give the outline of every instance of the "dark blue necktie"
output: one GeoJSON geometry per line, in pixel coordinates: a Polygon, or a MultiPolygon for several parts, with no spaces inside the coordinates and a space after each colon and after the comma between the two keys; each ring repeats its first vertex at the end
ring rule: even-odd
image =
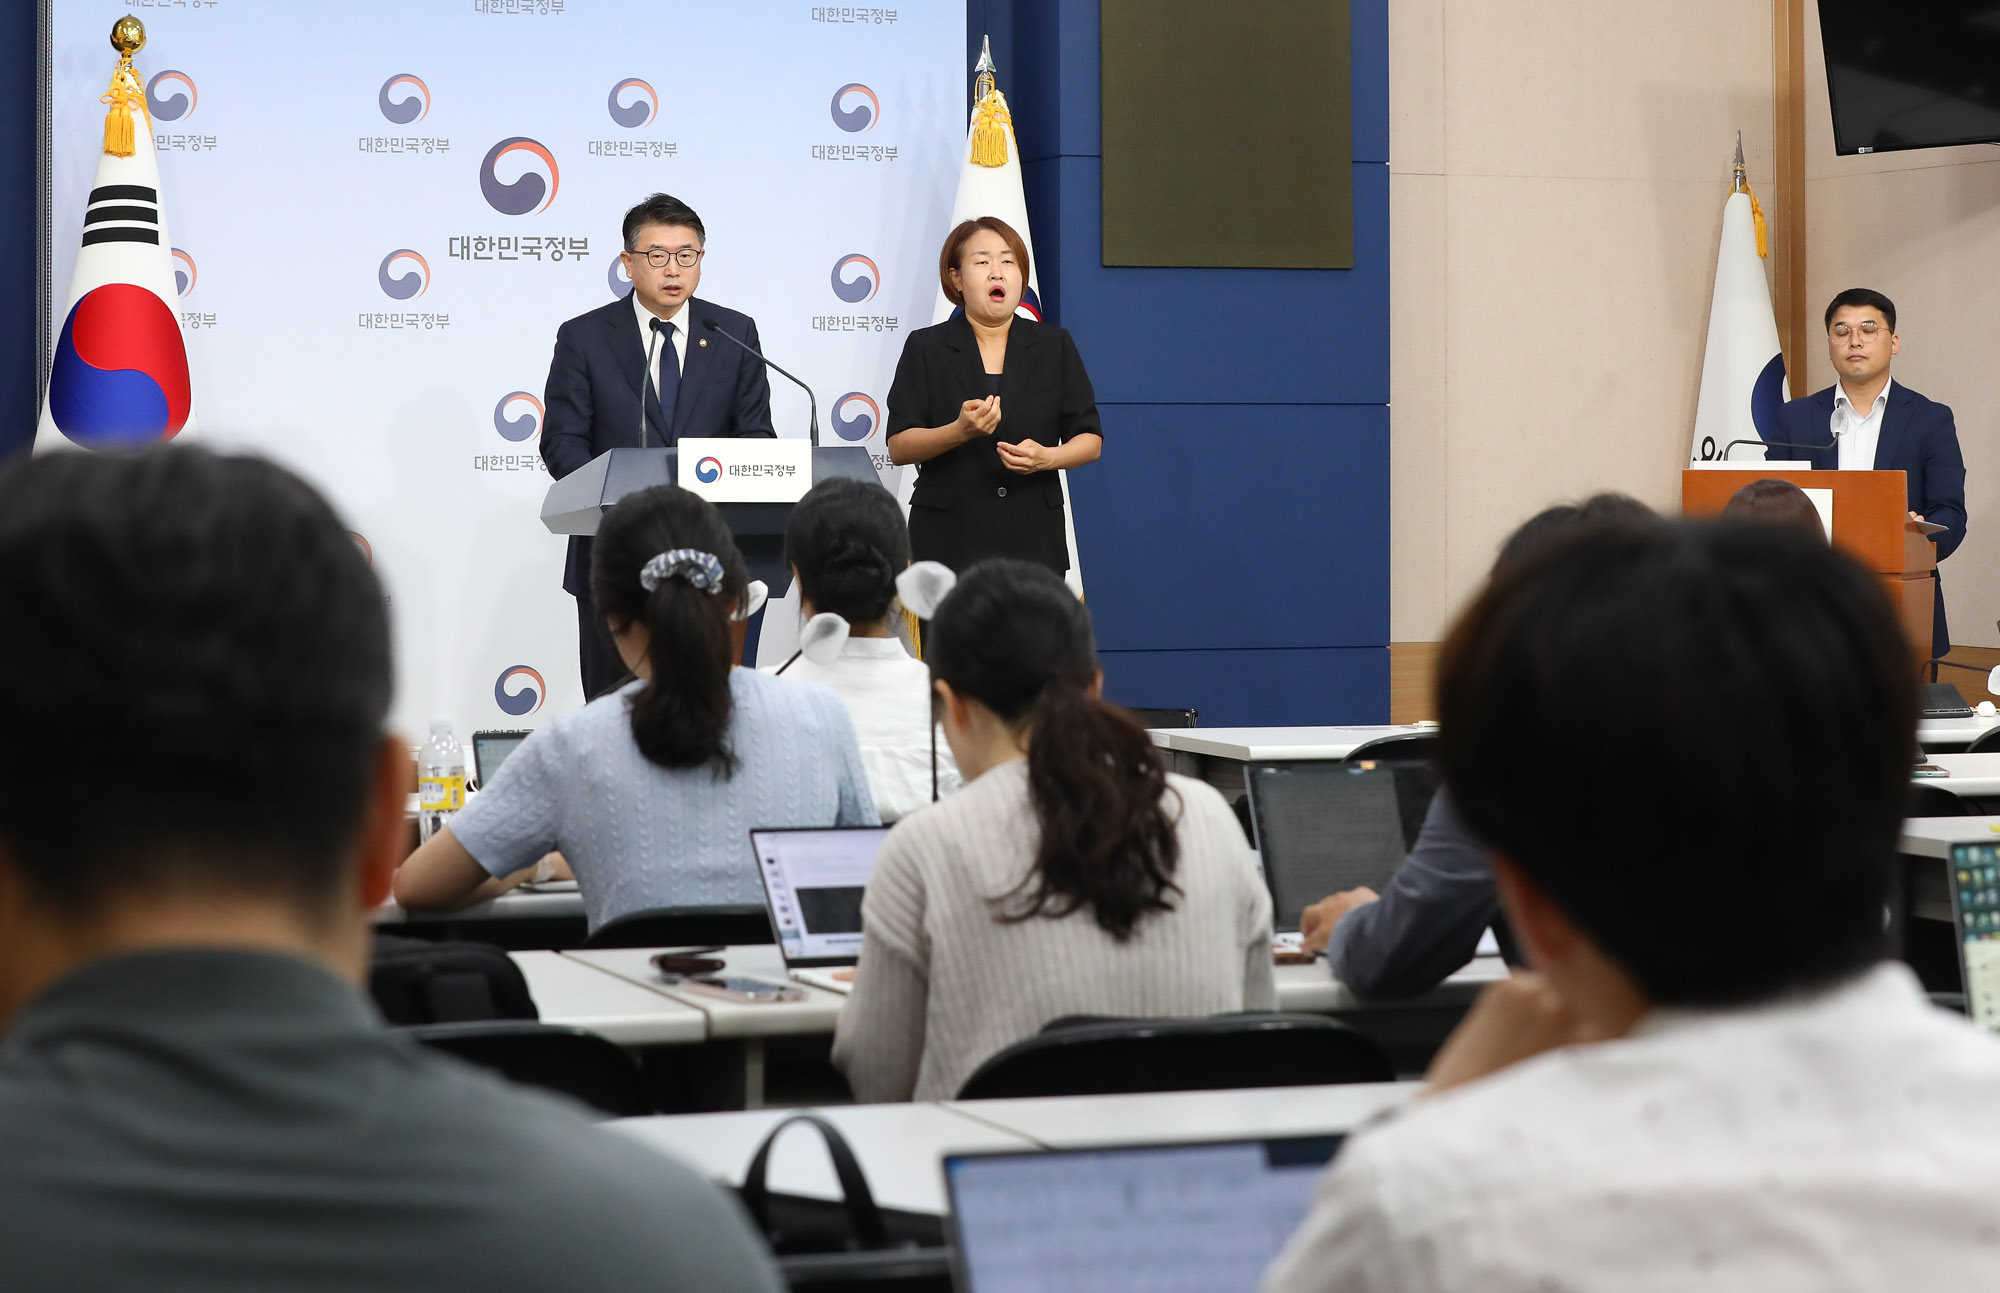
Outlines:
{"type": "Polygon", "coordinates": [[[673,341],[675,325],[655,318],[650,321],[650,327],[658,337],[656,349],[657,365],[657,394],[649,390],[647,414],[659,429],[664,443],[671,445],[675,441],[671,430],[680,380],[680,365],[673,341]]]}

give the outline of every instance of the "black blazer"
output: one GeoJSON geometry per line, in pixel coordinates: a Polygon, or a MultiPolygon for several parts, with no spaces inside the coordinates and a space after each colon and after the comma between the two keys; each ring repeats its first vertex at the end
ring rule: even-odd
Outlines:
{"type": "MultiPolygon", "coordinates": [[[[560,479],[613,447],[637,447],[646,355],[630,296],[567,321],[559,327],[544,393],[544,422],[540,441],[543,460],[553,476],[560,479]]],[[[648,444],[670,446],[683,437],[773,437],[769,385],[764,366],[738,347],[706,332],[701,321],[713,317],[729,335],[761,350],[755,324],[750,316],[691,297],[675,321],[689,327],[686,355],[670,428],[648,414],[648,444]]],[[[591,540],[575,535],[570,540],[562,588],[573,595],[588,596],[591,540]]]]}
{"type": "MultiPolygon", "coordinates": [[[[1946,528],[1934,536],[1939,561],[1951,555],[1965,538],[1967,519],[1964,488],[1965,469],[1950,407],[1930,400],[1899,382],[1892,381],[1882,420],[1873,467],[1878,470],[1903,470],[1906,474],[1908,509],[1946,528]]],[[[1836,390],[1833,386],[1787,403],[1781,409],[1776,440],[1821,447],[1808,455],[1814,469],[1831,470],[1838,467],[1838,450],[1830,430],[1836,390]]],[[[1951,648],[1940,581],[1935,602],[1932,655],[1943,655],[1951,648]]]]}
{"type": "MultiPolygon", "coordinates": [[[[936,560],[958,571],[985,557],[1005,556],[1039,562],[1059,571],[1068,569],[1062,488],[1057,472],[1020,475],[1003,466],[996,444],[1031,439],[1050,447],[1083,434],[1103,435],[1092,386],[1070,334],[1062,328],[1016,316],[1009,329],[1000,389],[1002,420],[994,435],[971,440],[919,466],[909,514],[913,560],[936,560]]],[[[914,427],[936,427],[955,421],[965,400],[984,398],[990,390],[976,340],[963,315],[909,334],[888,396],[887,437],[914,427]]]]}

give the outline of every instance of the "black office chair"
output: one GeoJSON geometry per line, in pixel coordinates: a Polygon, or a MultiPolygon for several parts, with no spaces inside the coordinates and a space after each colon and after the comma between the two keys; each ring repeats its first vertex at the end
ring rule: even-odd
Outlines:
{"type": "Polygon", "coordinates": [[[2000,751],[2000,727],[1995,727],[1983,733],[1964,748],[1963,753],[1984,753],[2000,751]]]}
{"type": "Polygon", "coordinates": [[[583,946],[587,949],[732,946],[776,943],[764,906],[722,906],[658,908],[631,913],[606,923],[589,936],[583,946]]]}
{"type": "Polygon", "coordinates": [[[1192,729],[1198,726],[1198,710],[1193,708],[1156,708],[1127,706],[1127,711],[1143,727],[1150,729],[1192,729]]]}
{"type": "Polygon", "coordinates": [[[1396,1077],[1390,1059],[1377,1043],[1344,1023],[1320,1015],[1251,1012],[1199,1018],[1064,1020],[991,1056],[962,1086],[959,1100],[1159,1092],[1391,1081],[1396,1077]]]}
{"type": "Polygon", "coordinates": [[[1386,735],[1367,742],[1351,750],[1342,762],[1352,764],[1364,761],[1435,762],[1440,735],[1435,731],[1427,731],[1386,735]]]}
{"type": "Polygon", "coordinates": [[[1975,815],[1975,807],[1959,796],[1939,786],[1914,783],[1907,788],[1905,817],[1947,817],[1975,815]]]}
{"type": "Polygon", "coordinates": [[[578,1028],[515,1020],[474,1023],[420,1025],[396,1030],[430,1047],[501,1074],[511,1081],[568,1095],[613,1117],[643,1116],[656,1112],[640,1069],[632,1057],[604,1037],[578,1028]]]}

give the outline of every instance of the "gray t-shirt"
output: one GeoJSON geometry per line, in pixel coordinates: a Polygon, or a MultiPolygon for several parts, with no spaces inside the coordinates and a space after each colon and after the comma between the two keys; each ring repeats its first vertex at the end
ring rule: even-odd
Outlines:
{"type": "Polygon", "coordinates": [[[390,1033],[356,992],[311,962],[275,954],[225,950],[175,950],[118,956],[91,964],[51,987],[18,1016],[0,1051],[0,1284],[12,1293],[65,1290],[229,1293],[233,1290],[476,1290],[480,1293],[551,1290],[778,1290],[779,1279],[734,1201],[677,1161],[617,1136],[570,1103],[514,1087],[390,1033]]]}
{"type": "Polygon", "coordinates": [[[551,849],[560,849],[576,874],[592,930],[619,916],[662,906],[761,905],[763,896],[748,835],[751,828],[874,825],[878,821],[850,717],[840,699],[828,689],[739,668],[731,671],[732,708],[727,740],[740,765],[725,779],[709,766],[677,770],[652,764],[639,750],[631,731],[629,701],[645,684],[637,681],[553,722],[528,738],[507,760],[489,788],[474,796],[452,824],[453,835],[490,874],[504,877],[533,864],[551,849]]]}

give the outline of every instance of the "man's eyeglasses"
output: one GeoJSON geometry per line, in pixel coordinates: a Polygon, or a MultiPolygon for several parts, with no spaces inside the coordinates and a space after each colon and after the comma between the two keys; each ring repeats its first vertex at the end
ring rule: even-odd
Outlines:
{"type": "Polygon", "coordinates": [[[643,258],[653,268],[664,268],[670,260],[684,268],[691,268],[698,264],[704,254],[703,248],[683,247],[672,250],[654,248],[644,252],[633,251],[628,254],[643,258]]]}
{"type": "Polygon", "coordinates": [[[1864,339],[1873,339],[1885,330],[1882,324],[1872,320],[1863,322],[1852,327],[1845,323],[1836,323],[1830,328],[1831,335],[1837,339],[1844,340],[1858,332],[1864,339]]]}

